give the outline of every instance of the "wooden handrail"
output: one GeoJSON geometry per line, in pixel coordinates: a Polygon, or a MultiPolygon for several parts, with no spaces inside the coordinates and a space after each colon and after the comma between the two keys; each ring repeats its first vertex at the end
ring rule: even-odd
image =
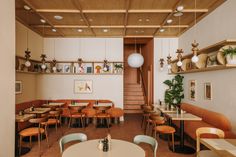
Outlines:
{"type": "Polygon", "coordinates": [[[148,106],[147,93],[146,87],[144,83],[144,78],[142,73],[142,69],[140,68],[139,67],[140,78],[141,76],[142,88],[143,86],[142,90],[143,88],[144,98],[145,104],[147,104],[148,106]]]}

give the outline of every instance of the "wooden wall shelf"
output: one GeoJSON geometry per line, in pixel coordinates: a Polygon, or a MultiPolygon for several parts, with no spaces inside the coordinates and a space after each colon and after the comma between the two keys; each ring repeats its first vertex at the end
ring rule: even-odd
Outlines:
{"type": "Polygon", "coordinates": [[[191,73],[204,72],[211,71],[222,70],[236,68],[236,65],[216,65],[218,66],[214,66],[200,69],[192,69],[187,71],[183,71],[175,73],[169,73],[172,74],[184,74],[191,73]]]}
{"type": "MultiPolygon", "coordinates": [[[[174,72],[168,73],[171,74],[184,74],[189,73],[204,72],[211,71],[222,70],[227,69],[236,68],[236,65],[229,65],[225,64],[227,65],[216,65],[211,67],[207,67],[199,69],[192,69],[184,71],[174,72]]],[[[208,54],[219,51],[219,49],[223,47],[223,46],[230,45],[236,45],[236,40],[234,40],[228,39],[209,46],[198,51],[198,55],[203,54],[208,54]]],[[[190,58],[188,59],[191,59],[193,55],[193,54],[188,54],[184,56],[183,55],[182,60],[190,58]]],[[[176,59],[171,62],[171,63],[175,63],[179,60],[176,59]]]]}

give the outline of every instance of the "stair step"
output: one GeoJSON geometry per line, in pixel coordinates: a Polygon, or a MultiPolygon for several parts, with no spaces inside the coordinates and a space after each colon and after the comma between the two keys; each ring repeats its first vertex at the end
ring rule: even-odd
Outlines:
{"type": "Polygon", "coordinates": [[[127,105],[141,105],[145,104],[144,100],[139,100],[141,101],[135,100],[125,100],[124,104],[127,105]]]}
{"type": "Polygon", "coordinates": [[[140,110],[141,109],[141,105],[126,105],[125,104],[124,109],[136,110],[140,110]]]}
{"type": "Polygon", "coordinates": [[[125,84],[124,87],[127,88],[141,88],[141,84],[125,84]]]}
{"type": "Polygon", "coordinates": [[[124,96],[143,96],[143,92],[140,91],[140,92],[126,91],[124,92],[124,96]]]}
{"type": "Polygon", "coordinates": [[[142,92],[142,88],[141,87],[137,88],[126,88],[125,86],[124,91],[131,92],[131,91],[136,92],[142,92]]]}
{"type": "Polygon", "coordinates": [[[137,95],[139,96],[129,95],[127,96],[126,94],[124,97],[125,102],[127,100],[139,100],[143,101],[144,100],[144,96],[141,96],[137,95]]]}
{"type": "Polygon", "coordinates": [[[134,114],[137,113],[142,113],[142,110],[126,110],[125,108],[124,113],[134,114]]]}

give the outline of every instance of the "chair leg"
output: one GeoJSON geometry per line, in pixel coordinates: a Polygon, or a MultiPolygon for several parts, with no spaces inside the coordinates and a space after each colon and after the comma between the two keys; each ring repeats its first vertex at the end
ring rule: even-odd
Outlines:
{"type": "Polygon", "coordinates": [[[21,147],[22,143],[22,136],[20,136],[19,145],[19,157],[21,156],[21,149],[22,145],[21,147]]]}
{"type": "Polygon", "coordinates": [[[174,138],[174,133],[172,133],[172,147],[174,153],[175,151],[174,138]]]}
{"type": "Polygon", "coordinates": [[[30,138],[30,149],[32,146],[32,136],[28,137],[30,138]]]}
{"type": "Polygon", "coordinates": [[[148,135],[149,127],[149,121],[148,121],[145,128],[145,132],[143,132],[147,135],[148,135]]]}
{"type": "Polygon", "coordinates": [[[49,141],[48,137],[47,126],[45,126],[45,134],[48,147],[49,149],[49,141]]]}
{"type": "Polygon", "coordinates": [[[71,124],[71,120],[72,118],[70,116],[68,124],[68,128],[70,128],[71,124]]]}
{"type": "Polygon", "coordinates": [[[141,129],[143,127],[144,117],[145,116],[142,116],[141,125],[141,129]]]}
{"type": "Polygon", "coordinates": [[[39,156],[41,156],[41,149],[40,151],[41,147],[41,144],[40,139],[41,141],[40,136],[41,133],[39,133],[38,136],[38,146],[39,152],[39,156]]]}
{"type": "Polygon", "coordinates": [[[82,116],[80,117],[82,128],[84,128],[83,116],[82,118],[82,116]]]}
{"type": "Polygon", "coordinates": [[[106,118],[107,124],[108,130],[109,128],[109,118],[106,118]]]}

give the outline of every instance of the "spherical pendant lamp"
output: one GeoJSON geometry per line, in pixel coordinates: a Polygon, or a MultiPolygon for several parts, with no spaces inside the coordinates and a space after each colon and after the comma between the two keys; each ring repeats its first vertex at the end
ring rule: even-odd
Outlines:
{"type": "Polygon", "coordinates": [[[144,59],[142,55],[138,53],[135,52],[133,53],[128,56],[128,65],[133,68],[138,68],[142,66],[144,62],[144,59]]]}
{"type": "Polygon", "coordinates": [[[141,54],[141,47],[140,49],[140,53],[137,53],[136,48],[136,38],[135,41],[135,48],[134,53],[133,53],[128,56],[128,65],[133,68],[138,68],[142,66],[144,62],[144,59],[142,55],[141,54]]]}

